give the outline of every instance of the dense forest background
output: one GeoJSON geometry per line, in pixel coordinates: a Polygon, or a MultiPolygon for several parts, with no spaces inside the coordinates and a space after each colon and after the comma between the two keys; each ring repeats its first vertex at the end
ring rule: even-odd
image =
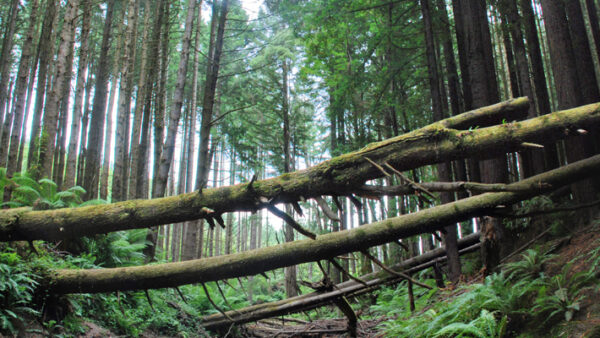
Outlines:
{"type": "MultiPolygon", "coordinates": [[[[527,119],[600,101],[600,30],[596,0],[431,0],[397,1],[375,0],[265,0],[255,12],[247,12],[243,0],[0,0],[0,164],[4,207],[44,210],[171,196],[285,175],[465,112],[515,98],[528,97],[527,119]]],[[[154,305],[165,310],[154,311],[150,294],[141,292],[72,296],[70,306],[35,306],[34,287],[40,269],[118,267],[192,260],[244,252],[305,238],[288,221],[292,216],[300,226],[317,235],[349,229],[476,195],[459,187],[431,195],[424,182],[472,182],[509,184],[593,156],[599,152],[598,132],[579,128],[567,140],[526,143],[522,149],[490,159],[483,153],[464,159],[417,167],[368,182],[374,186],[391,188],[409,182],[417,193],[341,194],[286,204],[283,210],[245,209],[215,217],[75,239],[19,245],[3,244],[2,264],[25,283],[22,300],[6,301],[1,330],[18,332],[19,305],[55,321],[39,330],[46,332],[76,332],[81,326],[63,318],[97,318],[105,327],[135,336],[147,329],[165,333],[203,330],[189,318],[310,293],[312,283],[326,274],[335,285],[440,248],[446,248],[448,263],[422,276],[443,285],[444,277],[456,286],[464,275],[492,274],[507,255],[552,225],[553,234],[563,232],[565,225],[544,215],[536,218],[484,217],[446,225],[442,231],[413,236],[320,263],[306,263],[235,281],[240,286],[202,284],[203,296],[197,284],[172,294],[195,298],[188,303],[154,305]],[[458,241],[481,232],[483,255],[460,260],[458,241]],[[42,252],[26,273],[15,268],[32,257],[22,252],[42,252]],[[165,325],[172,316],[179,316],[178,325],[165,325]],[[222,296],[218,306],[209,294],[222,296]]],[[[600,186],[596,177],[572,185],[551,196],[542,196],[519,205],[526,210],[548,209],[561,204],[589,204],[595,200],[600,186]]],[[[592,224],[595,208],[577,212],[577,224],[592,224]]],[[[393,288],[382,293],[387,300],[414,295],[409,277],[410,292],[398,296],[393,288]]],[[[491,320],[501,324],[504,317],[496,312],[491,320]]]]}

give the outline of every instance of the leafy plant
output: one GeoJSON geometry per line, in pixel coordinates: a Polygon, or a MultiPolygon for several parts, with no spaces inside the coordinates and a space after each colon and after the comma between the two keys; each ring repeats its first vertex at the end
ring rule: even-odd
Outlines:
{"type": "Polygon", "coordinates": [[[564,266],[560,274],[554,276],[548,281],[546,285],[540,288],[538,296],[536,300],[534,310],[539,311],[541,315],[546,317],[545,322],[555,317],[556,315],[563,314],[566,321],[570,321],[575,313],[580,310],[580,303],[585,297],[584,293],[592,287],[597,281],[594,268],[571,274],[572,262],[564,266]]]}
{"type": "Polygon", "coordinates": [[[501,320],[497,321],[493,313],[483,309],[478,317],[468,323],[454,323],[446,326],[436,332],[434,337],[469,337],[492,338],[499,338],[503,337],[506,331],[507,323],[507,315],[503,316],[501,320]]]}
{"type": "Polygon", "coordinates": [[[39,313],[29,305],[31,303],[35,289],[38,284],[36,280],[39,277],[27,270],[27,266],[22,263],[19,256],[8,247],[7,251],[0,253],[0,330],[15,333],[15,324],[21,320],[23,315],[36,315],[39,313]]]}
{"type": "Polygon", "coordinates": [[[522,260],[505,264],[504,267],[509,280],[532,279],[539,277],[543,273],[545,264],[549,261],[556,257],[556,255],[544,254],[540,253],[538,250],[529,249],[521,255],[522,260]]]}
{"type": "Polygon", "coordinates": [[[7,184],[11,184],[12,190],[11,201],[3,203],[2,206],[19,207],[30,206],[38,210],[58,209],[59,208],[85,206],[85,205],[106,203],[106,201],[100,200],[94,200],[83,202],[81,196],[86,192],[81,186],[74,186],[62,191],[58,191],[58,187],[56,183],[46,178],[36,181],[26,173],[16,173],[12,179],[3,178],[1,171],[0,173],[0,184],[3,188],[7,184]]]}

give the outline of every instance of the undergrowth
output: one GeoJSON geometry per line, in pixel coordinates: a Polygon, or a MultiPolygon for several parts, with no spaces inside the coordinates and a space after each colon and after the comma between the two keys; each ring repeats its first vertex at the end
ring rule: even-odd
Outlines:
{"type": "Polygon", "coordinates": [[[501,272],[486,277],[483,282],[465,286],[453,291],[437,290],[414,295],[419,298],[417,308],[422,310],[413,316],[408,307],[408,295],[406,286],[402,284],[395,288],[387,288],[380,292],[376,306],[371,307],[375,314],[394,318],[381,325],[387,336],[394,337],[413,337],[417,332],[419,337],[493,337],[516,336],[519,330],[534,323],[536,327],[530,327],[530,331],[540,333],[561,320],[570,321],[579,309],[587,290],[596,288],[598,269],[596,263],[600,261],[600,248],[585,255],[589,263],[589,269],[577,272],[573,271],[573,262],[580,257],[563,266],[560,272],[554,276],[545,275],[545,267],[555,256],[531,249],[523,253],[520,261],[505,264],[501,272]]]}

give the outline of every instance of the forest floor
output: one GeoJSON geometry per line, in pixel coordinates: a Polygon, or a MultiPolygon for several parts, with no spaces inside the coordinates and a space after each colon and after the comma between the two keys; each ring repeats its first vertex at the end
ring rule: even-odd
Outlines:
{"type": "MultiPolygon", "coordinates": [[[[550,276],[558,275],[564,266],[571,264],[569,277],[585,270],[589,269],[589,262],[585,254],[597,249],[600,242],[600,224],[597,220],[595,224],[584,227],[566,236],[559,237],[549,241],[545,238],[538,239],[538,244],[543,242],[550,252],[556,255],[554,259],[548,262],[545,273],[550,276]]],[[[572,320],[555,323],[546,330],[540,330],[539,323],[530,323],[521,328],[516,336],[521,337],[537,337],[541,335],[545,337],[571,337],[600,338],[600,293],[595,289],[588,289],[580,300],[580,310],[575,313],[572,320]]],[[[349,337],[347,330],[347,321],[344,317],[336,319],[325,319],[308,321],[275,319],[265,320],[245,325],[240,333],[245,337],[349,337]]],[[[358,337],[385,337],[380,324],[392,318],[381,317],[377,319],[359,320],[357,327],[358,337]]],[[[463,288],[453,291],[441,293],[440,301],[457,296],[465,292],[463,288]]],[[[465,278],[464,284],[482,283],[483,275],[479,273],[465,278]]],[[[423,313],[427,308],[417,310],[416,315],[423,313]]],[[[511,260],[519,259],[519,255],[514,255],[511,260]]],[[[534,247],[537,243],[531,243],[530,247],[534,247]]],[[[414,338],[420,335],[415,333],[414,338]]]]}
{"type": "MultiPolygon", "coordinates": [[[[598,218],[594,223],[565,235],[551,239],[547,238],[540,238],[537,243],[531,243],[530,247],[543,244],[544,249],[555,255],[553,259],[545,264],[544,273],[550,276],[559,275],[565,266],[570,265],[568,277],[591,268],[588,253],[599,250],[600,236],[600,222],[598,218]]],[[[278,317],[244,325],[227,333],[229,337],[349,337],[347,330],[347,320],[343,318],[314,319],[284,318],[278,317]]],[[[553,322],[551,327],[540,329],[540,323],[529,322],[512,332],[510,336],[525,337],[600,337],[600,294],[597,288],[588,288],[579,301],[579,309],[570,321],[553,322]]],[[[395,318],[375,315],[369,311],[368,300],[364,305],[364,309],[358,310],[359,319],[357,330],[357,337],[385,337],[382,324],[395,318]]],[[[86,333],[77,337],[117,337],[122,336],[86,320],[82,325],[86,327],[86,333]]],[[[29,332],[25,337],[45,337],[45,328],[40,325],[38,320],[31,318],[22,332],[29,332]]],[[[468,292],[466,288],[458,287],[443,289],[434,301],[442,302],[468,292]]],[[[479,272],[465,278],[461,286],[483,282],[483,277],[479,272]]],[[[156,338],[164,336],[151,331],[144,331],[139,337],[156,338]]],[[[423,307],[415,312],[414,317],[426,312],[429,307],[423,307]]],[[[520,255],[514,255],[511,260],[518,260],[520,255]]],[[[415,332],[414,337],[419,337],[419,333],[415,332]]]]}

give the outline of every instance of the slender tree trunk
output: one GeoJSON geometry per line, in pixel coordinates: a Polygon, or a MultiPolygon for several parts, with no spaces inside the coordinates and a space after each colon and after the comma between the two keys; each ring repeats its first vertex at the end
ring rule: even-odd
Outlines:
{"type": "MultiPolygon", "coordinates": [[[[16,21],[18,20],[19,8],[20,0],[12,0],[8,17],[8,21],[4,33],[0,58],[0,116],[4,116],[8,95],[8,89],[11,67],[11,61],[16,21]]],[[[52,13],[48,13],[49,16],[52,13]]]]}
{"type": "Polygon", "coordinates": [[[78,161],[77,170],[77,185],[83,186],[84,172],[87,155],[87,140],[89,125],[89,118],[91,114],[91,109],[90,105],[92,88],[95,81],[92,76],[93,72],[92,69],[92,65],[89,65],[88,78],[85,90],[86,92],[83,107],[82,127],[81,130],[78,161]]]}
{"type": "MultiPolygon", "coordinates": [[[[165,127],[167,80],[169,40],[169,6],[164,2],[164,15],[167,20],[164,20],[160,45],[160,56],[159,60],[160,64],[159,68],[160,70],[157,94],[156,99],[154,115],[154,154],[153,173],[154,177],[153,184],[153,195],[156,193],[157,185],[161,182],[157,179],[160,175],[160,162],[163,151],[163,146],[165,127]]],[[[179,181],[185,180],[185,176],[180,175],[184,171],[187,166],[187,159],[179,166],[185,169],[180,171],[179,181]]],[[[186,124],[184,120],[183,136],[186,134],[186,124]]],[[[182,137],[182,143],[185,149],[187,146],[182,137]]],[[[177,122],[176,129],[179,123],[177,122]]]]}
{"type": "Polygon", "coordinates": [[[97,198],[98,192],[99,174],[103,143],[102,140],[105,128],[104,124],[106,115],[106,104],[109,69],[110,67],[108,53],[111,47],[112,21],[116,0],[109,0],[106,15],[101,46],[99,64],[96,75],[96,79],[93,105],[90,123],[89,136],[89,141],[86,153],[86,162],[84,174],[84,187],[87,193],[86,196],[89,199],[97,198]]]}
{"type": "Polygon", "coordinates": [[[213,1],[213,14],[211,25],[211,34],[204,91],[203,102],[201,127],[200,128],[200,137],[198,161],[198,173],[196,179],[196,190],[205,186],[209,169],[209,140],[212,123],[216,92],[220,63],[224,40],[224,34],[227,16],[229,8],[229,0],[213,1]]]}
{"type": "MultiPolygon", "coordinates": [[[[106,200],[108,199],[109,189],[109,179],[110,165],[113,147],[112,141],[113,129],[113,111],[115,111],[116,105],[116,100],[118,95],[117,91],[120,75],[119,77],[120,62],[126,30],[123,20],[126,12],[124,8],[123,8],[117,21],[118,25],[122,27],[120,32],[118,34],[112,67],[112,80],[109,95],[109,100],[106,115],[105,124],[106,128],[104,138],[104,145],[103,156],[100,179],[100,198],[106,200]]],[[[115,157],[115,163],[118,158],[115,157]]]]}
{"type": "Polygon", "coordinates": [[[31,137],[29,142],[28,165],[30,168],[37,167],[39,163],[38,158],[38,154],[40,143],[40,136],[42,112],[47,91],[47,84],[49,88],[51,81],[51,70],[49,73],[49,68],[54,52],[54,43],[56,36],[56,31],[55,27],[58,21],[57,14],[57,0],[50,0],[47,3],[38,46],[40,56],[39,59],[39,68],[37,81],[36,98],[33,111],[31,137]]]}
{"type": "MultiPolygon", "coordinates": [[[[150,30],[151,4],[149,0],[145,0],[144,29],[142,37],[141,59],[140,66],[140,72],[136,96],[136,102],[134,116],[134,120],[132,128],[130,168],[129,173],[129,186],[127,195],[127,199],[131,199],[136,198],[138,176],[139,172],[138,167],[140,161],[139,159],[141,155],[140,144],[143,115],[143,109],[147,88],[146,81],[147,83],[148,60],[153,52],[149,45],[148,38],[150,30]]],[[[163,0],[159,0],[158,7],[158,11],[156,17],[158,22],[162,17],[162,12],[159,7],[163,0]]],[[[127,189],[124,188],[123,197],[127,189]]],[[[128,175],[124,175],[125,180],[128,175]]]]}
{"type": "Polygon", "coordinates": [[[54,84],[50,93],[44,113],[44,134],[43,139],[47,140],[45,148],[40,151],[40,163],[42,166],[42,175],[46,177],[52,177],[53,160],[55,147],[55,139],[57,131],[57,122],[60,99],[62,98],[65,86],[69,86],[69,83],[65,83],[65,78],[71,78],[66,76],[68,71],[70,75],[71,69],[66,68],[68,54],[73,52],[74,37],[72,27],[76,18],[79,0],[70,0],[67,2],[63,26],[60,37],[60,43],[56,66],[56,75],[54,80],[54,84]]]}
{"type": "Polygon", "coordinates": [[[88,70],[88,64],[90,41],[89,37],[91,22],[91,9],[92,7],[91,0],[83,0],[83,8],[82,25],[80,38],[81,42],[81,46],[79,51],[78,72],[75,90],[75,94],[72,117],[71,132],[69,143],[66,165],[66,171],[64,185],[68,187],[74,186],[76,182],[76,168],[78,153],[78,140],[80,136],[81,126],[82,112],[85,107],[82,107],[84,96],[84,92],[86,76],[86,70],[88,70]]]}
{"type": "MultiPolygon", "coordinates": [[[[529,107],[528,118],[532,118],[537,116],[536,108],[536,104],[537,99],[533,92],[530,80],[529,62],[528,62],[523,35],[521,29],[521,20],[518,13],[517,4],[512,1],[505,1],[500,8],[503,12],[508,21],[507,25],[514,43],[514,47],[516,63],[518,69],[519,81],[519,86],[522,95],[528,96],[533,104],[529,107]]],[[[544,151],[540,150],[528,150],[521,153],[522,161],[522,170],[525,178],[545,171],[544,158],[544,151]]],[[[548,145],[551,147],[554,145],[548,145]]]]}
{"type": "MultiPolygon", "coordinates": [[[[425,30],[426,50],[429,73],[429,79],[434,117],[435,122],[443,119],[443,111],[442,98],[439,86],[438,64],[435,52],[433,30],[431,16],[431,8],[429,0],[421,0],[421,6],[425,30]]],[[[461,273],[461,269],[457,243],[457,231],[456,224],[452,224],[445,227],[445,234],[444,239],[448,260],[448,276],[451,281],[455,283],[459,280],[461,273]]],[[[445,162],[437,165],[438,177],[440,181],[451,182],[452,178],[451,166],[450,162],[445,162]]],[[[455,199],[452,193],[441,193],[440,197],[443,204],[451,202],[455,199]]]]}
{"type": "MultiPolygon", "coordinates": [[[[25,111],[25,105],[27,97],[27,90],[28,80],[33,81],[33,78],[29,79],[30,65],[30,61],[32,54],[32,48],[35,31],[37,24],[38,8],[39,0],[34,0],[30,2],[31,6],[31,11],[29,17],[29,25],[21,51],[21,55],[14,92],[15,105],[12,108],[13,122],[12,131],[10,139],[10,146],[8,150],[7,174],[10,178],[17,170],[19,145],[21,141],[23,120],[25,111]]],[[[10,200],[10,190],[5,188],[5,201],[10,200]]]]}
{"type": "MultiPolygon", "coordinates": [[[[156,183],[153,193],[153,198],[162,197],[164,196],[168,174],[174,154],[175,140],[177,133],[183,100],[184,90],[189,56],[190,46],[195,16],[196,0],[189,0],[181,53],[181,57],[178,72],[174,95],[170,112],[169,127],[160,160],[159,170],[157,176],[155,176],[156,183]]],[[[150,244],[146,246],[145,254],[148,259],[152,260],[154,256],[154,246],[156,242],[156,228],[152,228],[148,230],[147,241],[150,244]]]]}

